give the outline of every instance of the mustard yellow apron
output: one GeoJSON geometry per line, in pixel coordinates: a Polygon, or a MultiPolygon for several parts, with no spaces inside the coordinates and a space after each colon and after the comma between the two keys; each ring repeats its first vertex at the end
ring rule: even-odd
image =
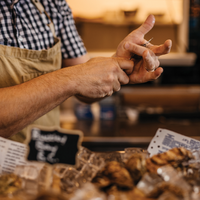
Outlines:
{"type": "MultiPolygon", "coordinates": [[[[0,88],[12,86],[25,82],[44,74],[60,69],[62,60],[61,55],[61,47],[60,41],[55,35],[53,23],[52,22],[49,26],[54,36],[55,44],[53,47],[47,50],[41,50],[41,51],[25,49],[21,49],[17,47],[13,47],[2,45],[0,45],[0,88]]],[[[44,126],[59,126],[60,124],[59,119],[60,115],[59,111],[59,107],[57,107],[32,123],[44,126]]],[[[26,138],[28,126],[21,131],[9,138],[19,142],[23,142],[26,138]]],[[[39,1],[33,1],[33,2],[39,10],[40,12],[45,11],[39,1]]],[[[49,17],[46,12],[45,13],[49,19],[49,17]]]]}

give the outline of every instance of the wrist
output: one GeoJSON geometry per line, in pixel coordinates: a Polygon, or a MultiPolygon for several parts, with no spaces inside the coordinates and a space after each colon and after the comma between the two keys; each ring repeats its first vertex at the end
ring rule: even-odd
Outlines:
{"type": "Polygon", "coordinates": [[[79,88],[80,80],[78,76],[77,70],[76,70],[78,66],[78,70],[81,70],[81,67],[77,65],[75,66],[68,67],[61,69],[62,84],[64,89],[64,95],[65,95],[67,99],[68,98],[72,96],[76,96],[75,95],[79,94],[79,88]]]}

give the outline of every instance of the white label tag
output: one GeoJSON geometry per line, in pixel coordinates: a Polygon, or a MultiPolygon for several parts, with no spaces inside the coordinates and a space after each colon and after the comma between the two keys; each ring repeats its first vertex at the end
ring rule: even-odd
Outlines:
{"type": "Polygon", "coordinates": [[[12,141],[4,138],[0,137],[0,166],[1,166],[0,170],[0,174],[3,173],[12,173],[15,169],[16,165],[26,165],[25,156],[27,149],[26,145],[21,143],[12,141]]]}
{"type": "Polygon", "coordinates": [[[195,149],[199,149],[200,147],[200,141],[196,140],[186,136],[164,129],[158,129],[155,136],[154,137],[151,141],[147,149],[150,154],[150,156],[152,156],[156,154],[161,153],[173,148],[178,147],[183,147],[190,150],[195,149]]]}

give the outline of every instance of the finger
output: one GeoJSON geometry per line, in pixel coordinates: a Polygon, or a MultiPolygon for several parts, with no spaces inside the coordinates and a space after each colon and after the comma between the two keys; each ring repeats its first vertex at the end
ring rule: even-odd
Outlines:
{"type": "Polygon", "coordinates": [[[153,72],[148,73],[150,74],[149,80],[153,80],[152,81],[160,77],[163,72],[163,68],[161,67],[158,68],[153,72]]]}
{"type": "Polygon", "coordinates": [[[124,48],[132,54],[135,54],[139,56],[142,56],[143,54],[146,49],[147,48],[140,45],[134,44],[136,43],[127,42],[124,44],[124,48]]]}
{"type": "Polygon", "coordinates": [[[125,71],[128,70],[130,70],[132,72],[133,71],[134,63],[132,60],[128,59],[121,58],[117,58],[117,61],[121,69],[125,71]]]}
{"type": "Polygon", "coordinates": [[[163,72],[163,68],[160,67],[158,68],[154,71],[153,72],[149,72],[146,76],[144,82],[152,81],[158,79],[161,75],[163,72]]]}
{"type": "Polygon", "coordinates": [[[153,15],[149,15],[143,24],[137,29],[136,28],[136,32],[138,32],[144,36],[146,34],[152,29],[155,23],[155,17],[153,15]]]}
{"type": "Polygon", "coordinates": [[[104,96],[107,97],[112,96],[113,92],[114,91],[110,91],[109,93],[104,96]]]}
{"type": "MultiPolygon", "coordinates": [[[[121,85],[119,81],[118,81],[114,83],[113,88],[113,92],[117,92],[121,89],[121,85]]],[[[110,94],[109,93],[109,95],[110,95],[110,94]]],[[[111,95],[112,95],[112,94],[111,93],[111,95]]]]}
{"type": "Polygon", "coordinates": [[[129,59],[125,60],[127,61],[127,63],[123,62],[123,66],[122,64],[120,67],[127,75],[129,75],[133,72],[134,66],[134,61],[129,59]]]}
{"type": "Polygon", "coordinates": [[[118,65],[122,70],[119,71],[118,76],[118,80],[120,84],[127,84],[129,81],[129,79],[126,73],[124,72],[127,71],[131,73],[132,73],[134,64],[133,61],[125,59],[119,58],[117,59],[118,65]]]}
{"type": "Polygon", "coordinates": [[[155,54],[156,56],[160,56],[166,54],[167,54],[171,51],[172,45],[172,41],[170,40],[166,40],[164,44],[157,46],[153,46],[153,44],[150,48],[155,54]]]}
{"type": "Polygon", "coordinates": [[[158,68],[160,64],[160,63],[157,56],[155,56],[155,55],[152,51],[148,50],[146,50],[143,55],[144,64],[144,68],[145,67],[147,71],[151,72],[158,68]]]}
{"type": "Polygon", "coordinates": [[[130,75],[133,71],[134,67],[131,69],[124,70],[124,72],[128,75],[130,75]]]}

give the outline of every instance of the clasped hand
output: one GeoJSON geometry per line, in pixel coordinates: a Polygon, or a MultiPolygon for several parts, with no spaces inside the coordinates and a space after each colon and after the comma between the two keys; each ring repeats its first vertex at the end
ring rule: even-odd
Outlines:
{"type": "Polygon", "coordinates": [[[147,48],[140,45],[147,43],[147,40],[144,39],[144,37],[153,27],[155,23],[155,19],[153,15],[149,15],[147,19],[145,21],[140,27],[129,34],[119,45],[115,54],[114,53],[114,57],[122,57],[127,59],[131,58],[133,54],[135,54],[142,57],[142,59],[140,60],[134,60],[134,65],[132,69],[132,71],[126,71],[128,76],[129,76],[129,83],[132,84],[142,83],[154,80],[156,79],[162,74],[163,70],[159,65],[160,65],[158,58],[161,54],[162,55],[166,54],[170,52],[172,46],[172,42],[171,40],[167,40],[161,45],[157,46],[150,43],[147,44],[147,48]]]}
{"type": "Polygon", "coordinates": [[[120,90],[121,85],[128,84],[132,84],[143,83],[149,81],[155,80],[160,76],[163,71],[159,64],[158,56],[169,53],[171,49],[172,44],[171,40],[166,40],[163,45],[156,46],[149,43],[147,44],[147,48],[141,45],[147,42],[144,38],[145,34],[149,32],[153,28],[155,21],[154,15],[150,15],[146,20],[140,27],[129,34],[119,45],[115,54],[110,58],[94,58],[83,64],[81,68],[77,66],[73,66],[73,73],[69,74],[74,74],[76,77],[71,80],[79,80],[75,87],[75,95],[81,97],[89,99],[100,99],[106,96],[112,95],[112,93],[120,90]],[[130,59],[133,54],[139,55],[143,58],[139,60],[130,59]]]}

